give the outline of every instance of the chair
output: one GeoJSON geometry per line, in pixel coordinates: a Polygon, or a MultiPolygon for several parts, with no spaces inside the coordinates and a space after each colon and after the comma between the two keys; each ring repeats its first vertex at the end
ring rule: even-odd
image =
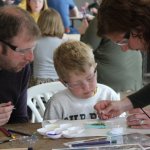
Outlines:
{"type": "Polygon", "coordinates": [[[32,123],[37,122],[41,122],[43,121],[43,117],[45,109],[45,105],[44,102],[46,103],[50,98],[51,96],[57,92],[66,88],[61,82],[57,81],[56,82],[52,82],[40,84],[35,86],[33,86],[29,88],[28,87],[27,94],[27,106],[31,109],[32,113],[31,120],[32,123]]]}

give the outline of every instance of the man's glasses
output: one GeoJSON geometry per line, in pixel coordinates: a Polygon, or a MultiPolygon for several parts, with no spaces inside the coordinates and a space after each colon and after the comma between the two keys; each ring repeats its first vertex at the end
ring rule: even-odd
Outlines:
{"type": "Polygon", "coordinates": [[[6,45],[13,50],[13,51],[18,52],[22,54],[24,54],[29,51],[33,51],[35,47],[23,49],[18,48],[18,47],[11,44],[1,39],[0,38],[0,42],[4,43],[6,45]]]}
{"type": "MultiPolygon", "coordinates": [[[[69,83],[64,81],[65,86],[71,89],[77,89],[83,86],[85,82],[83,82],[84,80],[81,81],[77,83],[69,83]]],[[[97,66],[94,70],[94,72],[91,76],[86,79],[85,80],[85,81],[89,83],[93,83],[93,81],[94,81],[97,70],[97,66]]]]}

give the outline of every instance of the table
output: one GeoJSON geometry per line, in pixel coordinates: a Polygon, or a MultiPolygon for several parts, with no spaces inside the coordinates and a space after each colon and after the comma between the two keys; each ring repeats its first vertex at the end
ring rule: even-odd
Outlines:
{"type": "MultiPolygon", "coordinates": [[[[41,135],[37,134],[38,140],[32,147],[35,149],[33,150],[50,150],[53,148],[62,148],[66,147],[62,144],[64,143],[73,141],[78,140],[83,140],[93,138],[100,136],[102,136],[102,131],[101,129],[91,129],[92,132],[89,131],[91,130],[86,130],[84,134],[82,135],[85,137],[81,137],[69,139],[61,138],[56,140],[48,139],[50,138],[45,138],[41,135]],[[89,135],[90,135],[90,137],[86,137],[89,135]]],[[[25,133],[32,134],[37,131],[38,128],[41,128],[41,123],[27,123],[23,124],[8,124],[4,126],[5,128],[9,129],[13,129],[19,131],[21,131],[25,133]]],[[[28,147],[27,141],[25,144],[24,144],[18,140],[14,141],[1,144],[0,145],[0,149],[5,148],[21,148],[28,147]]],[[[114,128],[116,125],[116,127],[119,125],[124,126],[125,124],[125,119],[120,118],[116,118],[105,122],[106,123],[114,128]]],[[[146,129],[139,129],[141,130],[125,128],[125,133],[135,133],[137,132],[145,134],[150,134],[150,130],[146,129]]],[[[89,122],[89,120],[76,120],[70,122],[74,122],[74,124],[80,124],[84,122],[89,122]]],[[[61,123],[65,122],[69,122],[66,120],[58,121],[61,123]]],[[[105,132],[103,133],[104,135],[105,133],[105,132]]],[[[108,130],[110,129],[105,129],[108,130]]]]}
{"type": "MultiPolygon", "coordinates": [[[[53,148],[61,148],[66,147],[63,144],[63,143],[72,141],[77,140],[82,140],[86,138],[67,139],[63,138],[55,140],[50,139],[46,138],[45,138],[42,136],[38,134],[37,133],[38,139],[38,140],[33,146],[33,150],[51,150],[53,148]]],[[[41,128],[41,123],[27,123],[23,124],[10,124],[3,126],[8,129],[13,129],[19,131],[20,131],[31,134],[37,130],[39,128],[41,128]]],[[[28,147],[28,145],[27,144],[23,144],[17,140],[15,141],[9,142],[1,144],[0,145],[0,149],[9,148],[21,148],[28,147]]],[[[86,139],[88,139],[87,137],[86,139]]]]}
{"type": "MultiPolygon", "coordinates": [[[[82,21],[84,18],[82,14],[77,17],[70,17],[71,22],[72,26],[73,28],[75,23],[73,22],[78,21],[82,21]]],[[[90,14],[86,14],[86,16],[85,16],[88,21],[90,21],[94,19],[94,16],[90,14]]]]}
{"type": "Polygon", "coordinates": [[[79,34],[65,34],[64,33],[63,38],[65,41],[68,40],[75,40],[80,41],[81,35],[79,34]]]}

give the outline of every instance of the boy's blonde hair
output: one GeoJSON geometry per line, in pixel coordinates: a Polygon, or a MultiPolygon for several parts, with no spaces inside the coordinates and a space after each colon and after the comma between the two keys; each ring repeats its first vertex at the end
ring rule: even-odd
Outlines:
{"type": "Polygon", "coordinates": [[[70,72],[78,73],[81,72],[85,72],[88,66],[89,67],[93,66],[95,67],[96,65],[92,49],[87,45],[84,43],[83,42],[70,40],[62,44],[55,50],[54,55],[54,65],[58,75],[60,79],[64,80],[68,78],[70,76],[68,76],[70,72]]]}
{"type": "Polygon", "coordinates": [[[37,22],[38,25],[41,31],[42,36],[49,36],[62,38],[64,33],[64,28],[61,17],[60,17],[59,13],[55,10],[51,8],[50,8],[48,9],[47,9],[41,12],[41,13],[37,22]]]}

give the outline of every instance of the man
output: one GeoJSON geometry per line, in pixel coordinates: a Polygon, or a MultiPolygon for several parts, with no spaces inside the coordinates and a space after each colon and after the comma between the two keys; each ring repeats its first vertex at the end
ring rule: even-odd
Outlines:
{"type": "Polygon", "coordinates": [[[31,16],[25,11],[15,6],[5,6],[0,9],[0,126],[6,124],[7,122],[11,123],[24,122],[28,122],[27,105],[27,90],[28,82],[30,74],[30,69],[29,64],[33,59],[33,50],[40,32],[38,27],[31,16]]]}

